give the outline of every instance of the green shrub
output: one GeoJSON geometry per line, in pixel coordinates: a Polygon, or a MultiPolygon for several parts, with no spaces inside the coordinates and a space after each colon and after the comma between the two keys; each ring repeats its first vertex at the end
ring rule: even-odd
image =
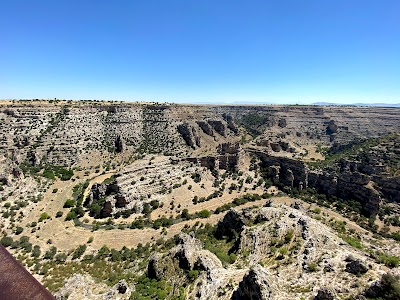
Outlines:
{"type": "Polygon", "coordinates": [[[316,272],[318,270],[318,266],[317,263],[313,262],[311,262],[307,264],[308,271],[312,272],[316,272]]]}
{"type": "Polygon", "coordinates": [[[47,251],[46,251],[43,257],[45,259],[53,259],[57,251],[57,248],[53,246],[47,251]]]}
{"type": "Polygon", "coordinates": [[[386,265],[387,267],[392,268],[398,267],[400,262],[400,258],[396,256],[391,256],[384,253],[378,251],[374,254],[373,255],[378,263],[382,263],[386,265]]]}
{"type": "Polygon", "coordinates": [[[36,244],[33,248],[32,252],[32,256],[35,258],[38,258],[40,256],[41,252],[40,247],[37,245],[36,244]]]}
{"type": "Polygon", "coordinates": [[[1,245],[5,246],[3,247],[8,247],[12,245],[13,241],[13,239],[12,238],[8,236],[3,236],[5,237],[2,237],[0,241],[1,245]]]}
{"type": "Polygon", "coordinates": [[[209,211],[205,209],[203,210],[202,210],[198,212],[197,211],[197,216],[200,218],[207,218],[211,216],[211,215],[210,211],[209,211]]]}
{"type": "Polygon", "coordinates": [[[86,250],[87,246],[85,245],[79,245],[75,250],[72,255],[72,258],[73,260],[79,258],[83,255],[86,250]]]}
{"type": "Polygon", "coordinates": [[[63,206],[65,208],[70,208],[75,206],[75,201],[72,199],[67,199],[63,206]]]}
{"type": "Polygon", "coordinates": [[[188,209],[183,209],[181,214],[181,218],[185,220],[190,220],[190,216],[191,217],[189,213],[188,209]]]}
{"type": "Polygon", "coordinates": [[[199,274],[199,271],[197,270],[191,270],[188,272],[188,276],[190,281],[194,281],[198,278],[199,274]]]}
{"type": "Polygon", "coordinates": [[[191,178],[192,178],[194,182],[199,183],[201,180],[201,176],[200,174],[196,172],[197,173],[193,173],[191,176],[191,178]]]}
{"type": "Polygon", "coordinates": [[[294,231],[295,230],[291,229],[287,231],[284,238],[285,243],[289,243],[292,239],[294,235],[294,231]]]}
{"type": "Polygon", "coordinates": [[[363,247],[362,243],[361,245],[361,240],[359,238],[350,236],[348,235],[341,234],[340,237],[346,242],[353,247],[360,249],[364,248],[363,247]]]}
{"type": "Polygon", "coordinates": [[[311,211],[316,214],[320,214],[321,213],[321,209],[320,208],[316,208],[311,211]]]}
{"type": "Polygon", "coordinates": [[[279,249],[279,253],[284,256],[288,253],[288,251],[286,247],[283,247],[279,249]]]}
{"type": "Polygon", "coordinates": [[[40,215],[38,222],[41,222],[47,219],[50,219],[51,218],[49,214],[48,216],[48,213],[44,212],[40,215]]]}
{"type": "Polygon", "coordinates": [[[67,254],[63,253],[57,253],[59,254],[55,255],[55,258],[56,262],[65,262],[67,258],[67,254]]]}
{"type": "Polygon", "coordinates": [[[65,219],[67,221],[72,220],[77,218],[77,216],[75,212],[76,211],[72,211],[68,212],[68,213],[65,219]]]}
{"type": "MultiPolygon", "coordinates": [[[[162,280],[158,281],[154,279],[151,279],[144,275],[137,279],[137,282],[135,286],[135,291],[131,295],[131,299],[147,299],[157,299],[162,300],[166,299],[172,291],[172,286],[168,285],[166,281],[162,280]]],[[[173,299],[181,299],[176,297],[173,299]]]]}

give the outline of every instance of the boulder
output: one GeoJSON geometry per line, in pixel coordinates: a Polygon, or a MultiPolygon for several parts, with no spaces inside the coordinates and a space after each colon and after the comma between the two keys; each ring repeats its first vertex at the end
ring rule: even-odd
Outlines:
{"type": "Polygon", "coordinates": [[[366,273],[369,269],[366,265],[365,263],[360,260],[354,260],[347,263],[346,266],[345,270],[346,272],[358,275],[358,274],[362,274],[366,273]]]}
{"type": "Polygon", "coordinates": [[[337,133],[338,127],[335,123],[335,121],[333,120],[331,120],[328,125],[326,129],[326,133],[329,135],[331,135],[337,133]]]}
{"type": "Polygon", "coordinates": [[[335,296],[334,291],[328,288],[324,287],[323,287],[319,289],[317,294],[314,298],[314,300],[334,300],[335,298],[335,296]]]}

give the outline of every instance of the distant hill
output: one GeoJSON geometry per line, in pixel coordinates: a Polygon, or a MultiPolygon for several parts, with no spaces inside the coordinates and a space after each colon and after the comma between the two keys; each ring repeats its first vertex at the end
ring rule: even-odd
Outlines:
{"type": "Polygon", "coordinates": [[[324,102],[315,102],[317,103],[313,103],[313,105],[328,106],[361,106],[380,107],[400,107],[400,103],[361,103],[343,104],[334,103],[324,102]]]}

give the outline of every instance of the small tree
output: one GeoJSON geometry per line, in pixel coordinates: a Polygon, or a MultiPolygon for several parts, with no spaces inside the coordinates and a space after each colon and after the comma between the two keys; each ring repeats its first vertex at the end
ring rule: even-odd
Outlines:
{"type": "Polygon", "coordinates": [[[205,209],[203,210],[202,210],[197,213],[198,217],[203,218],[207,218],[211,216],[211,215],[210,211],[209,211],[205,209]]]}
{"type": "Polygon", "coordinates": [[[75,201],[72,199],[67,199],[63,206],[65,208],[70,208],[75,206],[75,201]]]}
{"type": "Polygon", "coordinates": [[[53,246],[47,251],[46,251],[43,257],[45,259],[53,259],[57,251],[57,248],[54,246],[53,246]]]}
{"type": "Polygon", "coordinates": [[[32,252],[32,256],[35,258],[38,258],[40,256],[41,252],[40,247],[37,245],[36,244],[33,248],[32,252]]]}
{"type": "Polygon", "coordinates": [[[79,245],[75,251],[73,252],[72,259],[76,259],[81,257],[84,253],[86,250],[87,246],[85,245],[79,245]]]}
{"type": "Polygon", "coordinates": [[[18,235],[22,233],[23,232],[23,228],[19,226],[18,226],[15,231],[15,234],[18,235]]]}
{"type": "Polygon", "coordinates": [[[4,247],[8,247],[12,245],[13,241],[13,239],[11,237],[5,236],[0,240],[0,244],[4,246],[4,247]]]}

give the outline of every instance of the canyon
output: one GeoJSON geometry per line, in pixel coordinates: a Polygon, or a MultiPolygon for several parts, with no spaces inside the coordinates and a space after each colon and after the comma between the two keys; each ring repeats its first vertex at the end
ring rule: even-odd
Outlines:
{"type": "Polygon", "coordinates": [[[59,299],[79,299],[85,290],[87,299],[146,299],[151,296],[160,299],[339,299],[382,298],[386,275],[397,281],[400,275],[398,264],[400,232],[400,109],[392,107],[271,105],[190,105],[166,103],[137,103],[89,101],[31,100],[27,101],[3,101],[0,105],[0,204],[2,217],[0,224],[2,243],[59,299]],[[146,284],[151,286],[157,297],[142,288],[146,284]],[[111,277],[104,273],[112,269],[115,274],[111,277]]]}

